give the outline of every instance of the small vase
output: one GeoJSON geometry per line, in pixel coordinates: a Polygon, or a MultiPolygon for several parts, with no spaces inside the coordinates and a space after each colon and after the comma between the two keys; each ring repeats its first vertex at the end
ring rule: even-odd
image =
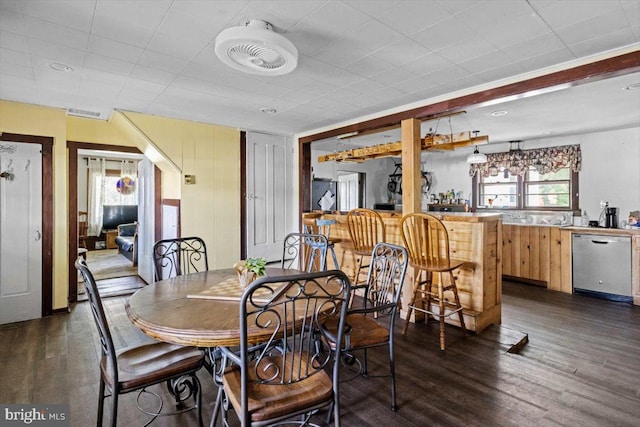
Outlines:
{"type": "Polygon", "coordinates": [[[243,271],[238,273],[239,281],[241,287],[244,288],[246,287],[254,281],[257,277],[256,278],[256,273],[249,271],[245,270],[243,271]]]}

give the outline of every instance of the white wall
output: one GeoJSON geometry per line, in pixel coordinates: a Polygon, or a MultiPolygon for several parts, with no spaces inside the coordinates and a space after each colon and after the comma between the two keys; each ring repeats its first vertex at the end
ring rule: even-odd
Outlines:
{"type": "MultiPolygon", "coordinates": [[[[582,153],[582,168],[579,175],[580,199],[580,208],[587,211],[591,219],[597,219],[601,211],[599,204],[601,200],[608,201],[610,206],[619,208],[619,220],[626,219],[630,211],[640,209],[640,128],[627,129],[522,142],[521,149],[530,149],[543,147],[580,144],[582,153]]],[[[468,173],[469,167],[466,163],[466,156],[471,152],[470,148],[447,153],[428,153],[425,162],[428,171],[433,172],[436,181],[431,191],[436,193],[453,188],[460,190],[466,195],[471,194],[471,179],[468,173]]],[[[478,147],[482,153],[504,152],[509,150],[509,143],[491,144],[478,147]]]]}
{"type": "MultiPolygon", "coordinates": [[[[338,172],[362,172],[366,173],[365,207],[372,209],[375,203],[387,203],[389,200],[389,194],[387,190],[388,175],[394,172],[394,159],[390,158],[379,159],[375,159],[360,163],[345,162],[337,163],[332,161],[319,163],[316,158],[320,155],[329,154],[331,153],[313,150],[312,153],[311,165],[314,178],[323,178],[337,180],[338,172]]],[[[396,161],[400,163],[399,157],[396,161]]]]}
{"type": "MultiPolygon", "coordinates": [[[[601,200],[608,201],[610,206],[619,208],[619,220],[626,220],[630,211],[640,209],[640,127],[603,132],[562,137],[556,137],[532,141],[522,141],[521,149],[530,149],[551,146],[580,144],[582,153],[582,169],[579,174],[580,200],[580,209],[587,211],[591,219],[597,219],[601,211],[599,204],[601,200]]],[[[465,198],[470,198],[472,188],[466,156],[474,150],[470,147],[449,152],[422,152],[422,169],[433,173],[433,183],[430,192],[435,194],[453,189],[462,192],[465,198]]],[[[386,201],[386,186],[388,175],[393,172],[393,161],[389,159],[373,160],[358,164],[328,162],[317,164],[317,158],[312,158],[315,177],[333,178],[336,170],[350,170],[367,172],[367,207],[373,206],[369,199],[373,196],[376,202],[386,201]]],[[[509,151],[509,143],[491,143],[478,147],[483,154],[509,151]]],[[[426,197],[422,205],[426,207],[426,197]]],[[[314,151],[313,157],[318,157],[314,151]]]]}

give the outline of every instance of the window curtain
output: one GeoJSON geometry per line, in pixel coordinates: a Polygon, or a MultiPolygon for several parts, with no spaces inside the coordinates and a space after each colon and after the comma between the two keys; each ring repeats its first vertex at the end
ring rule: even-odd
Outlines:
{"type": "Polygon", "coordinates": [[[138,162],[136,161],[122,160],[121,165],[120,180],[118,181],[117,188],[120,195],[121,204],[126,205],[137,205],[138,201],[137,191],[137,178],[138,162]]]}
{"type": "Polygon", "coordinates": [[[482,177],[497,176],[501,168],[508,170],[511,175],[518,175],[522,176],[528,171],[530,167],[534,167],[541,174],[552,172],[556,172],[562,168],[569,167],[574,172],[579,172],[581,168],[581,152],[580,145],[570,145],[566,146],[547,147],[536,149],[524,150],[518,149],[500,153],[487,154],[487,163],[470,164],[469,174],[472,178],[477,174],[482,177]]]}
{"type": "Polygon", "coordinates": [[[103,220],[103,207],[105,196],[105,186],[106,164],[105,159],[99,158],[88,158],[88,198],[87,202],[88,206],[87,214],[88,218],[88,236],[99,236],[102,230],[103,220]]]}

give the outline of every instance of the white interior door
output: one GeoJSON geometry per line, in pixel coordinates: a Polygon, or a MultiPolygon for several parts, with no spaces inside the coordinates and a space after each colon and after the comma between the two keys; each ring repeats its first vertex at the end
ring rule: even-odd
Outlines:
{"type": "Polygon", "coordinates": [[[147,283],[154,283],[154,271],[152,259],[153,246],[155,239],[155,234],[154,191],[154,164],[146,158],[138,163],[138,216],[139,220],[137,245],[138,257],[138,275],[147,283]]]}
{"type": "Polygon", "coordinates": [[[247,217],[247,257],[263,257],[270,261],[276,261],[281,258],[284,238],[289,231],[287,213],[288,209],[289,195],[291,188],[289,165],[291,142],[287,137],[257,133],[247,133],[247,192],[246,199],[247,217]]]}
{"type": "Polygon", "coordinates": [[[42,317],[42,158],[40,145],[9,142],[0,142],[0,183],[0,324],[42,317]]]}

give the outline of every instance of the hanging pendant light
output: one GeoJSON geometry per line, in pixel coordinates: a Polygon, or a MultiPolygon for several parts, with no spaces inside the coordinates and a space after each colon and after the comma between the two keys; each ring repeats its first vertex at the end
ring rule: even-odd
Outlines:
{"type": "Polygon", "coordinates": [[[480,153],[476,145],[474,148],[474,152],[467,157],[467,163],[474,164],[482,163],[486,163],[487,161],[487,156],[484,154],[480,153]]]}

